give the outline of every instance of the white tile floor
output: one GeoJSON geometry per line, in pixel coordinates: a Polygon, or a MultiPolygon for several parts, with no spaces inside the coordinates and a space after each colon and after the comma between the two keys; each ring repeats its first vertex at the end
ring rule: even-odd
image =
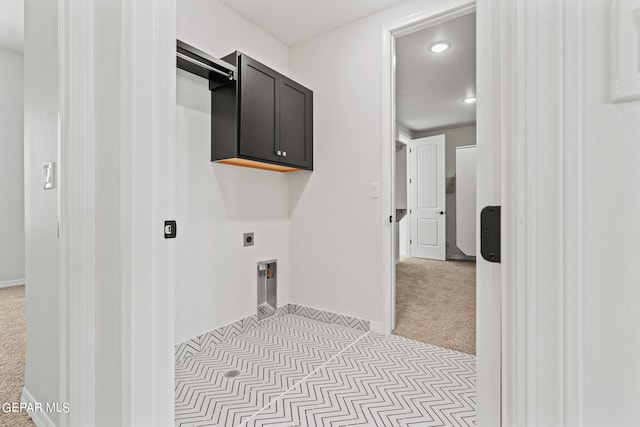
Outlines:
{"type": "Polygon", "coordinates": [[[186,358],[176,366],[176,426],[394,426],[475,426],[475,357],[395,336],[387,336],[316,321],[294,315],[285,315],[271,319],[252,330],[186,358]],[[239,370],[239,375],[233,378],[223,376],[229,370],[239,370]]]}

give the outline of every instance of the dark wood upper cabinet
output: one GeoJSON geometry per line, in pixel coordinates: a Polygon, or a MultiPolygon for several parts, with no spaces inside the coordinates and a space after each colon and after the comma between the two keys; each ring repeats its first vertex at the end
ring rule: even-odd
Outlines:
{"type": "Polygon", "coordinates": [[[282,75],[279,84],[279,105],[280,114],[279,118],[280,128],[279,138],[281,151],[285,154],[281,161],[287,164],[301,167],[312,170],[313,162],[313,95],[311,91],[303,86],[282,75]]]}
{"type": "Polygon", "coordinates": [[[236,66],[238,71],[236,80],[220,85],[211,84],[212,98],[212,161],[286,172],[304,169],[313,171],[313,92],[301,85],[245,55],[238,51],[222,59],[236,66]]]}

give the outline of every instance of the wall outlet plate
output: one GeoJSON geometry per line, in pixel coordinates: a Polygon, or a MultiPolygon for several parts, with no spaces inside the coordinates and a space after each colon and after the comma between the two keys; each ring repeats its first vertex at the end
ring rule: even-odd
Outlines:
{"type": "Polygon", "coordinates": [[[250,246],[254,246],[254,233],[252,232],[248,232],[250,233],[244,233],[243,236],[243,244],[245,247],[250,246]]]}

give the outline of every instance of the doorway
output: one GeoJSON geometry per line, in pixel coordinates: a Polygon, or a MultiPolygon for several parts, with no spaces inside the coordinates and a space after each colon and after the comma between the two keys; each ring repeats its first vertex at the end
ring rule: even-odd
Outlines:
{"type": "MultiPolygon", "coordinates": [[[[408,243],[408,233],[402,231],[402,209],[397,204],[396,184],[397,176],[396,154],[402,150],[398,147],[402,141],[430,134],[413,135],[398,125],[396,118],[396,82],[397,40],[419,31],[476,12],[475,2],[464,3],[451,1],[439,9],[426,10],[390,24],[383,29],[383,153],[383,180],[389,187],[388,198],[383,199],[383,211],[393,219],[393,226],[383,230],[383,309],[382,330],[389,333],[396,328],[396,273],[395,262],[399,255],[395,250],[395,239],[402,245],[408,243]]],[[[485,35],[492,33],[493,12],[487,8],[478,7],[477,49],[477,90],[481,100],[476,107],[477,123],[477,164],[476,207],[500,203],[501,185],[500,163],[501,153],[500,139],[495,130],[500,121],[494,118],[501,111],[492,100],[501,94],[501,88],[494,83],[499,72],[497,67],[503,59],[496,51],[496,40],[485,35]]],[[[501,381],[502,359],[501,335],[502,285],[500,265],[486,262],[478,257],[476,267],[476,284],[478,291],[475,295],[476,311],[475,322],[477,326],[476,339],[478,420],[499,425],[501,417],[501,381]]],[[[432,130],[442,134],[443,128],[432,130]]],[[[477,225],[479,221],[476,215],[473,221],[477,225]]],[[[455,161],[455,154],[448,159],[455,161]]]]}
{"type": "MultiPolygon", "coordinates": [[[[3,154],[0,158],[0,196],[4,208],[0,214],[0,227],[3,237],[0,246],[0,346],[2,353],[0,367],[0,402],[20,402],[24,383],[25,351],[26,343],[25,300],[25,233],[24,124],[24,56],[21,45],[7,46],[5,38],[0,42],[0,67],[3,71],[3,77],[0,81],[0,133],[2,142],[3,154]]],[[[0,410],[0,425],[25,426],[33,426],[25,412],[13,412],[0,410]]],[[[19,29],[15,29],[16,33],[23,37],[19,29]]]]}
{"type": "Polygon", "coordinates": [[[474,154],[476,145],[475,13],[471,11],[396,38],[395,43],[396,75],[395,109],[399,143],[407,146],[405,150],[396,150],[396,210],[399,236],[395,250],[396,300],[396,320],[393,334],[475,355],[476,314],[475,303],[475,220],[476,215],[474,154]]]}

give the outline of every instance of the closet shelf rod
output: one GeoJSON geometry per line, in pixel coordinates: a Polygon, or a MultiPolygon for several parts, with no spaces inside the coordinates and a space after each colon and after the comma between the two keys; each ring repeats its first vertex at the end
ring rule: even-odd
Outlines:
{"type": "Polygon", "coordinates": [[[187,61],[193,64],[226,77],[230,80],[234,79],[233,78],[233,72],[226,73],[220,70],[213,68],[208,65],[186,55],[179,52],[176,52],[177,57],[187,61]]]}

